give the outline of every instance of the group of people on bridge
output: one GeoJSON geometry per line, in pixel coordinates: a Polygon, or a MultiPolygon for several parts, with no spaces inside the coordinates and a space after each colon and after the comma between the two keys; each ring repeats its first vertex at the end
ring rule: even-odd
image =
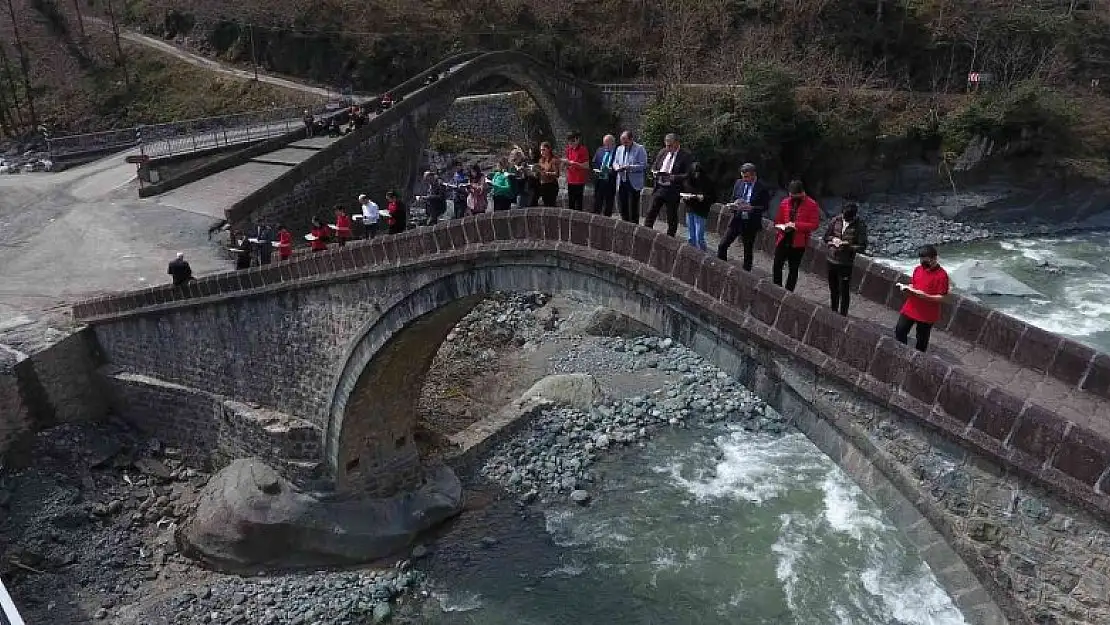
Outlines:
{"type": "MultiPolygon", "coordinates": [[[[674,134],[665,135],[663,146],[649,162],[647,150],[629,130],[619,136],[606,135],[592,156],[577,131],[569,134],[560,157],[549,142],[540,143],[537,153],[515,148],[497,162],[489,176],[476,164],[468,171],[459,163],[446,181],[434,171],[426,171],[421,180],[422,193],[415,198],[424,208],[423,225],[433,225],[446,216],[450,200],[454,219],[489,211],[499,211],[536,206],[556,207],[562,185],[566,190],[566,208],[585,211],[585,188],[593,181],[592,212],[640,224],[641,197],[649,172],[653,180],[651,200],[641,224],[652,229],[660,214],[665,211],[668,236],[677,236],[681,204],[685,204],[689,244],[707,253],[706,226],[712,205],[718,201],[718,185],[674,134]]],[[[771,267],[772,283],[794,292],[809,240],[821,227],[821,208],[799,180],[793,180],[773,215],[775,241],[771,267]]],[[[359,196],[360,213],[350,216],[341,205],[335,208],[333,224],[314,217],[310,232],[303,236],[314,253],[326,250],[331,241],[342,247],[356,235],[370,239],[382,231],[395,235],[412,226],[409,208],[396,191],[389,191],[385,210],[366,195],[359,196]]],[[[910,331],[916,326],[916,348],[926,351],[932,326],[940,319],[941,303],[949,293],[949,277],[939,264],[936,247],[926,245],[919,250],[920,266],[916,267],[908,284],[900,285],[907,297],[894,331],[897,339],[907,344],[910,331]]],[[[867,227],[855,202],[846,200],[840,213],[826,223],[822,239],[825,245],[830,307],[841,315],[848,315],[855,256],[868,250],[867,227]]],[[[735,211],[715,253],[723,261],[736,239],[741,241],[743,270],[752,271],[756,241],[775,191],[760,179],[754,163],[743,163],[726,199],[727,206],[735,211]]],[[[255,255],[260,265],[270,263],[274,249],[282,261],[293,256],[294,236],[286,227],[259,226],[255,237],[233,231],[231,248],[238,269],[249,268],[255,255]]],[[[192,272],[182,270],[180,257],[169,266],[176,285],[188,281],[192,272]]]]}

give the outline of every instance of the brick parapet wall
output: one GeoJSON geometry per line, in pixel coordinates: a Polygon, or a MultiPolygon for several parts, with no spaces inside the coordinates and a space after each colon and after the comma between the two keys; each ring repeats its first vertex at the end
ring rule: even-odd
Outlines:
{"type": "MultiPolygon", "coordinates": [[[[541,255],[601,266],[667,292],[693,314],[701,315],[722,329],[773,351],[792,355],[827,375],[859,389],[865,395],[955,439],[1003,465],[1019,469],[1103,513],[1110,512],[1110,501],[1102,495],[1110,485],[1110,441],[1052,412],[1050,408],[1024,400],[930,354],[921,354],[894,341],[869,322],[846,318],[658,232],[600,216],[550,209],[534,209],[470,217],[263,267],[205,277],[183,290],[165,286],[89,301],[75,307],[75,316],[95,324],[132,316],[202,305],[231,298],[379,274],[398,274],[457,262],[510,262],[515,258],[541,255]]],[[[898,273],[863,260],[859,293],[891,301],[898,273]]],[[[1099,357],[1092,356],[1080,384],[1086,385],[1104,375],[1099,357]]],[[[712,228],[727,227],[727,213],[715,210],[712,228]]],[[[1063,353],[1064,338],[1051,342],[1054,360],[1063,353]]],[[[964,303],[958,301],[954,311],[957,320],[964,303]]],[[[766,235],[760,244],[769,249],[772,241],[766,235]]],[[[988,327],[994,315],[989,312],[983,317],[988,327]]]]}

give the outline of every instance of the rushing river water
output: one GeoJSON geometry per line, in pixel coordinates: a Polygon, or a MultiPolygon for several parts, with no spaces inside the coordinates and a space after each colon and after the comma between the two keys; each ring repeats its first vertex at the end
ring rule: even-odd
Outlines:
{"type": "Polygon", "coordinates": [[[929,569],[872,502],[835,463],[798,432],[774,436],[715,426],[665,432],[641,448],[603,464],[599,495],[590,506],[546,509],[541,536],[531,540],[506,542],[499,554],[467,560],[464,566],[431,575],[442,587],[425,607],[424,623],[501,625],[642,624],[955,625],[965,622],[929,569]]]}
{"type": "MultiPolygon", "coordinates": [[[[984,295],[978,298],[986,304],[1049,331],[1072,337],[1103,351],[1110,352],[1110,258],[1110,232],[1080,234],[1066,237],[1036,237],[990,240],[972,243],[946,246],[940,249],[942,264],[951,271],[966,263],[979,261],[1002,271],[1037,291],[1039,295],[1021,297],[984,295]]],[[[903,270],[913,267],[914,261],[885,261],[903,270]]]]}

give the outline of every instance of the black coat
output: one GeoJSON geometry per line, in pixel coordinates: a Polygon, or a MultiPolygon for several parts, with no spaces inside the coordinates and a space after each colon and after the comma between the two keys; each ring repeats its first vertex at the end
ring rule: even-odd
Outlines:
{"type": "MultiPolygon", "coordinates": [[[[753,186],[749,203],[752,207],[748,219],[744,219],[740,211],[736,211],[730,223],[730,229],[740,230],[746,222],[750,228],[762,229],[762,220],[768,210],[772,197],[772,189],[761,180],[756,179],[753,186]]],[[[735,201],[742,199],[740,195],[744,182],[741,178],[734,183],[732,194],[730,201],[735,201]]]]}
{"type": "Polygon", "coordinates": [[[715,203],[717,194],[715,185],[711,179],[703,172],[697,178],[691,177],[686,177],[683,187],[683,192],[701,195],[705,198],[703,200],[689,199],[686,200],[687,210],[696,215],[708,218],[711,206],[715,203]]]}

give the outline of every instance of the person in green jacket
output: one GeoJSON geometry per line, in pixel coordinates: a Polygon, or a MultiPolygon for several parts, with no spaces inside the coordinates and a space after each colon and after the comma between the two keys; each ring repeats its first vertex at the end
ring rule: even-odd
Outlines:
{"type": "Polygon", "coordinates": [[[494,209],[496,211],[509,210],[516,196],[516,189],[512,178],[509,174],[509,164],[507,159],[502,158],[495,169],[495,172],[491,180],[494,209]]]}

